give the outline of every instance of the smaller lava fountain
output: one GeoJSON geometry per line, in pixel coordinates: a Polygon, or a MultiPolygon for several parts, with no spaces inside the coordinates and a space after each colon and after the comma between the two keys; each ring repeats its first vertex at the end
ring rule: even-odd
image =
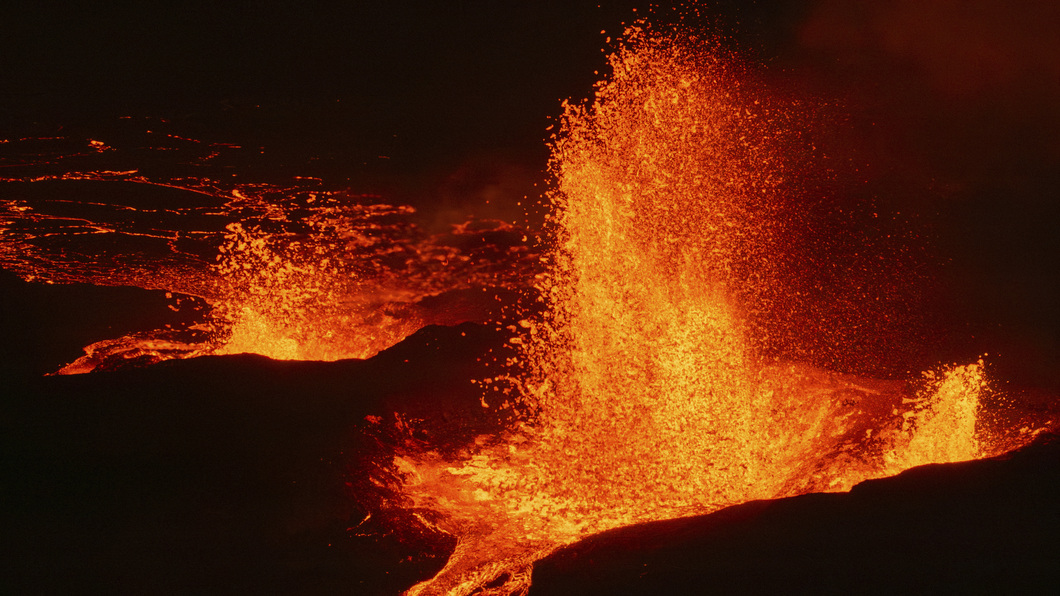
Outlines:
{"type": "Polygon", "coordinates": [[[245,147],[209,143],[150,130],[137,134],[129,145],[167,157],[163,166],[135,154],[131,147],[90,141],[88,150],[68,138],[24,138],[5,146],[4,198],[0,203],[0,265],[29,281],[137,287],[165,291],[173,311],[186,314],[184,324],[101,340],[85,347],[85,355],[56,371],[60,374],[75,374],[212,354],[256,353],[277,359],[324,360],[371,357],[428,324],[453,324],[482,318],[483,287],[505,290],[523,287],[523,273],[538,268],[524,232],[503,221],[473,219],[450,227],[449,232],[429,234],[417,225],[413,207],[384,204],[376,195],[359,195],[325,186],[319,179],[297,177],[294,185],[242,181],[204,176],[202,170],[227,170],[229,161],[244,161],[245,147]],[[140,160],[152,166],[141,172],[140,160]]]}

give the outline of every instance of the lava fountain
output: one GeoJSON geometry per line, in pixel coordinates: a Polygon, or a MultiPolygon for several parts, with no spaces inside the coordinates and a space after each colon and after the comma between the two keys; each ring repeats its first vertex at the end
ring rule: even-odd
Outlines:
{"type": "Polygon", "coordinates": [[[768,207],[778,174],[771,142],[776,133],[770,107],[747,98],[734,67],[717,52],[705,52],[633,32],[631,46],[612,59],[613,77],[598,89],[593,106],[569,108],[565,128],[555,145],[554,223],[559,239],[553,252],[554,266],[543,288],[552,301],[543,336],[531,343],[530,359],[542,367],[535,382],[539,408],[553,446],[575,441],[577,451],[592,458],[592,464],[565,480],[595,486],[594,492],[635,518],[645,499],[661,499],[674,506],[715,499],[722,501],[768,494],[755,450],[764,447],[760,433],[770,408],[754,393],[751,342],[739,311],[741,297],[751,285],[768,283],[771,234],[763,209],[768,207]],[[609,473],[595,481],[579,474],[597,475],[604,469],[609,473]]]}
{"type": "MultiPolygon", "coordinates": [[[[161,179],[106,161],[109,145],[91,140],[90,170],[40,176],[29,162],[25,177],[1,179],[14,185],[44,185],[44,195],[0,201],[0,264],[31,281],[131,285],[182,295],[209,313],[184,329],[161,329],[98,342],[59,373],[108,370],[206,354],[260,353],[278,359],[368,358],[426,325],[489,320],[500,291],[520,295],[532,278],[538,302],[505,324],[512,334],[501,372],[483,380],[482,406],[498,430],[454,448],[463,438],[442,437],[416,431],[417,420],[399,413],[384,432],[381,416],[367,416],[364,432],[385,434],[352,485],[388,495],[353,494],[370,514],[391,508],[374,519],[425,526],[456,539],[455,551],[436,577],[410,588],[409,594],[520,594],[529,588],[533,563],[559,548],[601,531],[636,523],[707,513],[744,501],[848,489],[857,483],[923,464],[980,458],[1018,447],[1043,429],[1043,422],[998,412],[1005,397],[988,382],[984,361],[936,367],[908,380],[872,378],[866,370],[833,371],[806,360],[792,338],[827,330],[822,323],[802,330],[806,313],[829,312],[789,269],[840,269],[825,253],[811,260],[793,248],[805,215],[798,214],[797,185],[812,147],[801,127],[800,106],[779,98],[715,41],[641,26],[629,28],[590,104],[568,104],[551,144],[551,210],[543,255],[528,245],[528,235],[504,222],[467,222],[444,234],[426,235],[411,222],[412,208],[382,204],[372,195],[353,195],[301,179],[294,187],[217,181],[179,173],[161,179]],[[95,201],[53,200],[51,183],[78,183],[95,201]],[[130,205],[107,194],[135,187],[130,205]]],[[[239,149],[165,135],[192,155],[192,173],[239,149]]],[[[868,330],[877,308],[860,309],[868,330]]],[[[169,150],[150,134],[143,145],[169,150]]],[[[849,275],[880,279],[853,267],[849,275]]]]}
{"type": "Polygon", "coordinates": [[[757,88],[748,72],[711,42],[631,27],[623,47],[609,58],[613,74],[597,85],[592,104],[566,106],[561,128],[553,139],[549,269],[537,279],[545,315],[524,318],[512,341],[521,347],[506,379],[512,398],[503,405],[519,413],[522,424],[500,437],[482,437],[469,457],[454,462],[433,451],[404,451],[395,460],[414,505],[444,514],[437,527],[460,539],[447,567],[434,578],[410,589],[409,594],[524,593],[528,588],[532,563],[563,544],[621,525],[709,512],[740,502],[820,491],[842,491],[865,479],[892,474],[918,464],[973,459],[999,450],[977,425],[981,395],[988,390],[982,362],[936,370],[910,382],[864,378],[766,356],[771,324],[754,315],[771,296],[799,288],[779,288],[774,266],[785,250],[782,210],[777,206],[786,176],[785,155],[796,138],[790,109],[757,88]]]}

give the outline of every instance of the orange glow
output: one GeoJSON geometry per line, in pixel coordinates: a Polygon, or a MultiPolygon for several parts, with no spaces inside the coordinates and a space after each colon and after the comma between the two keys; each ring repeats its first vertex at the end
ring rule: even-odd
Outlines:
{"type": "Polygon", "coordinates": [[[259,230],[247,231],[239,222],[229,225],[225,244],[221,249],[217,271],[229,284],[228,295],[221,307],[226,329],[221,335],[216,354],[255,353],[278,359],[321,360],[331,361],[343,358],[366,358],[398,342],[422,326],[424,322],[416,316],[393,316],[385,307],[389,301],[416,298],[410,290],[406,296],[385,296],[385,289],[372,285],[363,289],[349,260],[340,257],[354,244],[355,249],[373,245],[374,241],[353,229],[344,230],[346,238],[312,234],[312,227],[325,227],[326,222],[310,220],[311,231],[301,240],[285,240],[282,235],[268,235],[259,230]]]}
{"type": "Polygon", "coordinates": [[[978,400],[985,386],[982,363],[953,367],[911,383],[863,378],[765,358],[758,349],[767,339],[745,319],[746,298],[773,291],[770,261],[783,247],[771,207],[784,173],[778,141],[788,134],[783,108],[745,84],[746,75],[714,47],[630,29],[625,47],[611,57],[613,75],[598,85],[592,105],[567,105],[562,129],[554,139],[550,268],[537,285],[549,309],[543,318],[522,322],[521,355],[512,382],[520,389],[526,422],[505,436],[483,441],[467,460],[449,461],[434,453],[403,453],[394,460],[416,505],[446,514],[438,528],[460,538],[456,551],[441,574],[410,589],[409,594],[523,593],[528,587],[532,563],[562,545],[616,526],[708,512],[744,501],[848,489],[856,483],[925,463],[958,461],[992,454],[991,442],[977,431],[978,400]]]}
{"type": "MultiPolygon", "coordinates": [[[[448,233],[429,235],[412,224],[413,208],[380,204],[376,198],[325,190],[321,179],[299,176],[291,187],[214,181],[191,177],[152,181],[135,169],[78,172],[19,180],[23,182],[81,181],[166,187],[196,206],[143,207],[94,203],[107,217],[54,214],[24,200],[0,200],[0,263],[29,279],[163,289],[203,299],[210,313],[188,329],[150,331],[93,343],[59,375],[208,354],[256,353],[278,359],[323,360],[370,357],[427,325],[486,319],[423,304],[448,291],[524,288],[531,277],[541,303],[508,327],[519,353],[502,372],[476,382],[487,388],[481,406],[515,421],[500,433],[479,437],[456,456],[411,439],[397,448],[391,461],[407,507],[421,524],[459,539],[454,553],[439,575],[410,589],[409,594],[518,594],[528,589],[533,563],[563,545],[618,526],[710,512],[745,501],[849,489],[857,483],[920,465],[992,456],[1028,440],[1042,429],[1025,420],[1016,437],[1000,415],[985,425],[992,391],[985,361],[944,366],[903,381],[842,373],[776,354],[795,335],[775,313],[806,298],[805,288],[785,287],[778,269],[793,222],[784,220],[785,183],[798,175],[789,152],[799,134],[794,107],[772,96],[713,41],[629,28],[590,104],[568,104],[552,143],[549,240],[544,257],[534,252],[523,233],[503,222],[476,220],[452,226],[448,233]],[[65,252],[62,240],[133,238],[166,251],[161,259],[65,252]],[[202,228],[164,227],[169,214],[204,223],[202,228]],[[135,224],[146,213],[163,223],[135,224]],[[51,245],[33,234],[55,234],[51,245]],[[491,244],[487,233],[509,238],[491,244]]],[[[240,147],[165,134],[165,138],[203,147],[197,167],[240,147]]],[[[415,422],[399,421],[397,433],[412,432],[415,422]]],[[[89,141],[98,152],[112,149],[101,141],[89,141]]]]}
{"type": "Polygon", "coordinates": [[[911,402],[915,405],[912,410],[904,412],[902,430],[908,437],[908,442],[895,447],[895,451],[888,455],[887,462],[890,469],[896,472],[912,467],[930,463],[946,463],[970,460],[987,454],[977,435],[977,422],[979,407],[979,396],[986,387],[982,361],[974,364],[954,367],[938,375],[930,372],[924,374],[930,384],[911,402]]]}
{"type": "Polygon", "coordinates": [[[184,330],[158,329],[95,342],[85,348],[85,355],[60,369],[57,374],[79,374],[112,367],[213,354],[255,353],[278,359],[323,360],[370,357],[428,324],[454,324],[483,317],[485,298],[462,299],[450,310],[423,304],[424,299],[469,289],[518,287],[538,266],[524,234],[503,221],[474,219],[450,226],[448,233],[426,234],[413,222],[414,208],[381,204],[377,198],[319,189],[320,179],[300,176],[293,187],[253,184],[228,185],[205,178],[149,179],[136,170],[97,170],[8,180],[23,183],[88,183],[118,190],[142,184],[142,194],[160,193],[174,205],[99,203],[50,198],[34,201],[16,199],[0,201],[0,264],[25,278],[44,282],[135,286],[202,298],[206,303],[196,324],[184,330]],[[86,239],[101,238],[102,252],[84,251],[86,239]],[[86,217],[65,215],[69,209],[86,209],[86,217]],[[153,243],[154,253],[143,252],[139,245],[153,243]],[[169,219],[173,229],[154,224],[169,219]],[[215,260],[202,258],[211,252],[218,253],[215,260]],[[126,241],[133,252],[121,252],[126,241]]]}

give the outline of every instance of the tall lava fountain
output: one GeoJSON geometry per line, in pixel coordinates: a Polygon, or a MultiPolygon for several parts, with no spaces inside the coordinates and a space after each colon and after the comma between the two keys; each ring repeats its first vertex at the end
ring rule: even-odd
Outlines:
{"type": "Polygon", "coordinates": [[[622,503],[632,506],[651,495],[667,494],[667,501],[714,499],[722,501],[769,493],[760,464],[761,425],[770,410],[755,394],[749,371],[752,348],[738,307],[754,286],[768,283],[772,240],[766,212],[779,175],[773,140],[780,134],[768,105],[748,98],[732,63],[718,53],[633,34],[629,47],[612,57],[613,77],[598,89],[593,106],[570,108],[555,147],[554,223],[558,238],[551,275],[543,289],[552,304],[547,336],[532,344],[530,361],[543,363],[541,382],[550,383],[539,401],[552,445],[578,451],[590,466],[574,472],[582,483],[606,470],[593,484],[614,505],[622,503]]]}

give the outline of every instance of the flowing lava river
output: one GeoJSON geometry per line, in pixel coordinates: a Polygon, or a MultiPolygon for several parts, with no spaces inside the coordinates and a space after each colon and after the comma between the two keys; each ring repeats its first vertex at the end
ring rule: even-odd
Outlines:
{"type": "MultiPolygon", "coordinates": [[[[410,588],[408,594],[525,594],[534,563],[565,545],[620,526],[707,513],[747,501],[848,490],[857,483],[917,466],[996,456],[1028,443],[1056,420],[1026,413],[989,378],[989,356],[895,377],[847,364],[837,373],[797,348],[824,331],[787,314],[817,312],[812,281],[838,265],[798,253],[800,218],[792,195],[802,166],[794,156],[813,150],[799,131],[800,107],[773,97],[746,68],[711,42],[632,28],[610,60],[613,73],[598,84],[593,102],[568,106],[552,140],[550,215],[542,234],[499,221],[473,219],[434,234],[417,226],[414,211],[305,177],[290,184],[247,182],[222,173],[252,149],[187,139],[156,121],[119,143],[105,139],[31,138],[7,140],[0,220],[0,264],[29,282],[136,286],[165,292],[181,322],[93,343],[54,374],[74,374],[142,367],[166,360],[250,352],[285,360],[368,359],[426,326],[484,322],[506,333],[507,345],[488,355],[496,375],[470,380],[481,388],[480,406],[494,426],[460,445],[431,443],[418,428],[440,423],[409,415],[369,416],[358,429],[385,447],[351,471],[370,480],[369,495],[350,490],[368,513],[354,532],[394,532],[367,522],[374,516],[452,540],[453,552],[439,574],[410,588]],[[139,152],[166,156],[187,172],[157,177],[148,167],[124,167],[139,152]]],[[[865,263],[844,273],[855,282],[842,298],[863,320],[864,333],[872,333],[885,276],[865,263]]]]}

